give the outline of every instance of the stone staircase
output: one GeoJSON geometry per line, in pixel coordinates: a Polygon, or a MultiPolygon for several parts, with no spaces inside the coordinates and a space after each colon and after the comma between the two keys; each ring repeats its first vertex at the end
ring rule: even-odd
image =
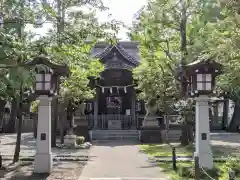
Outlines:
{"type": "Polygon", "coordinates": [[[92,136],[92,140],[138,140],[139,138],[138,130],[92,130],[91,134],[92,136]]]}
{"type": "Polygon", "coordinates": [[[167,136],[167,132],[168,131],[164,130],[162,132],[162,137],[165,142],[168,138],[169,143],[170,142],[179,142],[181,134],[181,130],[169,130],[168,134],[167,136]]]}

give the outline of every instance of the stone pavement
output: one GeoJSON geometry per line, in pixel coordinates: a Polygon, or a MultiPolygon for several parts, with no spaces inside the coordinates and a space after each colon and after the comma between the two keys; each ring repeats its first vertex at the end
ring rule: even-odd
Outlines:
{"type": "MultiPolygon", "coordinates": [[[[15,148],[16,136],[16,134],[0,134],[0,151],[1,155],[13,156],[15,148]]],[[[36,142],[33,136],[33,133],[23,133],[22,136],[21,145],[21,149],[20,156],[27,157],[36,155],[35,154],[35,152],[36,142]]],[[[89,150],[87,149],[66,149],[52,148],[53,156],[68,156],[75,157],[88,156],[89,152],[89,150]]]]}
{"type": "Polygon", "coordinates": [[[78,180],[84,166],[85,166],[86,162],[58,162],[54,162],[53,170],[51,174],[50,175],[46,174],[33,174],[33,163],[31,162],[20,162],[13,165],[9,164],[12,162],[5,162],[4,160],[4,166],[7,167],[7,170],[0,170],[0,179],[5,180],[78,180]]]}
{"type": "Polygon", "coordinates": [[[149,180],[153,179],[158,180],[167,180],[167,176],[163,173],[157,165],[152,162],[150,163],[148,160],[148,156],[140,152],[138,146],[137,147],[138,142],[128,141],[103,141],[98,143],[94,143],[90,151],[90,155],[91,157],[87,164],[84,168],[81,175],[79,180],[134,180],[144,180],[142,179],[149,180]]]}

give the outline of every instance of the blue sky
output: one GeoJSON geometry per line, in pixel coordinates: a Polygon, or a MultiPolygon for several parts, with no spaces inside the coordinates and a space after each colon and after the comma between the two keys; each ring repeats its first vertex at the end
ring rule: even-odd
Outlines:
{"type": "MultiPolygon", "coordinates": [[[[109,7],[109,10],[104,12],[97,12],[97,18],[98,16],[100,22],[108,21],[109,17],[108,15],[111,14],[111,19],[115,19],[124,22],[125,25],[130,26],[131,26],[134,14],[144,5],[146,4],[147,0],[102,0],[107,7],[109,7]]],[[[36,33],[42,35],[47,32],[48,28],[52,27],[51,26],[50,24],[46,24],[43,28],[33,29],[30,27],[28,28],[34,31],[36,33]]],[[[127,39],[126,33],[126,29],[121,29],[118,36],[120,39],[125,40],[127,39]]]]}

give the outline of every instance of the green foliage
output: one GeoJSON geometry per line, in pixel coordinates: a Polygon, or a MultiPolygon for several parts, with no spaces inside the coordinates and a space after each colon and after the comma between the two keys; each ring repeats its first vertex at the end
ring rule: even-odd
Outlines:
{"type": "Polygon", "coordinates": [[[84,143],[85,141],[85,137],[81,136],[79,136],[78,138],[77,136],[76,143],[78,145],[80,145],[84,143]]]}
{"type": "Polygon", "coordinates": [[[37,101],[33,101],[31,104],[31,112],[35,113],[39,112],[38,111],[39,100],[35,100],[37,101]]]}
{"type": "Polygon", "coordinates": [[[1,42],[2,58],[0,58],[0,63],[9,68],[1,72],[0,85],[0,97],[6,99],[15,96],[19,93],[20,84],[22,84],[24,89],[30,89],[34,80],[34,74],[31,70],[22,68],[21,65],[42,53],[44,53],[49,56],[51,60],[58,64],[67,64],[70,69],[70,76],[65,78],[60,87],[60,97],[64,98],[76,100],[76,101],[93,98],[94,94],[93,90],[89,89],[88,84],[89,83],[88,76],[98,76],[99,72],[103,70],[103,68],[99,61],[91,58],[91,51],[96,42],[100,39],[110,39],[118,28],[119,23],[113,21],[109,23],[100,24],[96,16],[95,11],[88,13],[83,11],[84,5],[90,5],[94,10],[99,9],[103,10],[106,9],[101,1],[102,0],[80,1],[71,0],[65,1],[37,1],[25,2],[25,0],[17,0],[9,2],[0,2],[4,10],[3,14],[4,22],[9,22],[6,20],[13,20],[15,16],[20,17],[17,23],[9,24],[4,25],[6,31],[1,31],[0,36],[1,42]],[[24,35],[19,31],[23,26],[18,23],[24,19],[24,23],[29,23],[40,26],[46,22],[50,22],[54,24],[55,29],[46,36],[42,37],[37,40],[33,40],[34,36],[28,34],[24,35]],[[74,6],[78,6],[77,10],[70,10],[74,6]],[[13,8],[17,12],[10,13],[13,8]],[[106,30],[114,30],[108,33],[106,30]]]}
{"type": "Polygon", "coordinates": [[[236,156],[229,156],[226,162],[221,166],[220,167],[220,176],[219,180],[223,180],[228,179],[228,175],[230,170],[233,170],[235,173],[236,177],[240,176],[240,158],[236,156]]]}
{"type": "Polygon", "coordinates": [[[178,81],[175,76],[175,70],[178,64],[191,62],[200,56],[205,55],[214,56],[215,60],[225,65],[224,74],[217,79],[217,85],[220,90],[229,92],[232,100],[238,103],[240,103],[239,64],[239,59],[240,55],[239,48],[240,43],[239,38],[240,31],[239,24],[239,11],[240,7],[238,1],[219,0],[209,0],[203,1],[199,0],[177,1],[167,0],[165,1],[159,0],[148,1],[146,6],[140,9],[133,24],[133,28],[131,29],[130,38],[140,42],[140,46],[142,62],[140,66],[135,72],[135,78],[139,80],[139,88],[144,92],[140,96],[146,99],[150,96],[154,98],[160,94],[162,103],[171,101],[171,96],[178,98],[179,89],[177,87],[178,81]],[[183,47],[184,34],[186,34],[186,43],[183,47]],[[186,27],[186,33],[184,29],[184,24],[186,27]]]}

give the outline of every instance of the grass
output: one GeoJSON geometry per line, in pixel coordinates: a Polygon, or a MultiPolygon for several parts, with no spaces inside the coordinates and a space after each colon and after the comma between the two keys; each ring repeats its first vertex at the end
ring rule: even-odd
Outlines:
{"type": "MultiPolygon", "coordinates": [[[[172,180],[194,180],[194,166],[193,162],[189,162],[177,161],[177,169],[175,172],[172,167],[172,162],[159,162],[158,164],[162,171],[166,173],[172,180]]],[[[165,157],[171,157],[172,155],[172,146],[168,144],[154,144],[150,145],[140,145],[140,147],[141,151],[147,154],[152,157],[160,156],[165,157]]],[[[218,179],[219,174],[220,175],[226,177],[227,175],[228,170],[226,170],[226,167],[230,164],[227,160],[227,162],[214,162],[214,168],[211,170],[207,171],[209,175],[215,179],[218,179]]],[[[182,146],[179,144],[175,144],[176,151],[176,155],[179,156],[192,156],[194,151],[194,146],[192,145],[186,146],[182,146]]],[[[213,148],[212,148],[214,156],[215,157],[226,157],[226,159],[229,155],[219,149],[213,148]]],[[[201,180],[209,180],[209,176],[208,178],[202,171],[201,173],[201,180]]],[[[237,177],[237,180],[240,180],[240,177],[237,177]]],[[[219,179],[222,180],[226,180],[224,179],[219,179]]],[[[239,168],[236,169],[240,169],[240,167],[239,168]]]]}
{"type": "MultiPolygon", "coordinates": [[[[170,162],[162,162],[157,164],[159,165],[159,166],[165,174],[166,173],[171,179],[172,180],[195,180],[194,176],[194,166],[193,162],[177,162],[177,169],[175,172],[172,168],[172,163],[170,162]]],[[[214,167],[212,170],[208,170],[207,173],[214,179],[218,179],[218,175],[220,172],[221,166],[225,163],[214,163],[214,167]]],[[[207,176],[202,172],[201,173],[201,180],[209,180],[209,177],[207,176]]]]}
{"type": "MultiPolygon", "coordinates": [[[[168,144],[154,144],[150,145],[140,145],[140,147],[141,151],[142,151],[150,156],[154,157],[158,156],[167,157],[171,157],[172,155],[172,148],[173,146],[168,144]]],[[[174,146],[176,149],[176,155],[179,156],[193,156],[194,150],[195,150],[193,145],[183,146],[182,146],[179,144],[174,145],[174,146]]],[[[213,150],[214,157],[218,157],[225,156],[225,153],[223,152],[219,149],[214,149],[213,147],[212,151],[213,150]]]]}

